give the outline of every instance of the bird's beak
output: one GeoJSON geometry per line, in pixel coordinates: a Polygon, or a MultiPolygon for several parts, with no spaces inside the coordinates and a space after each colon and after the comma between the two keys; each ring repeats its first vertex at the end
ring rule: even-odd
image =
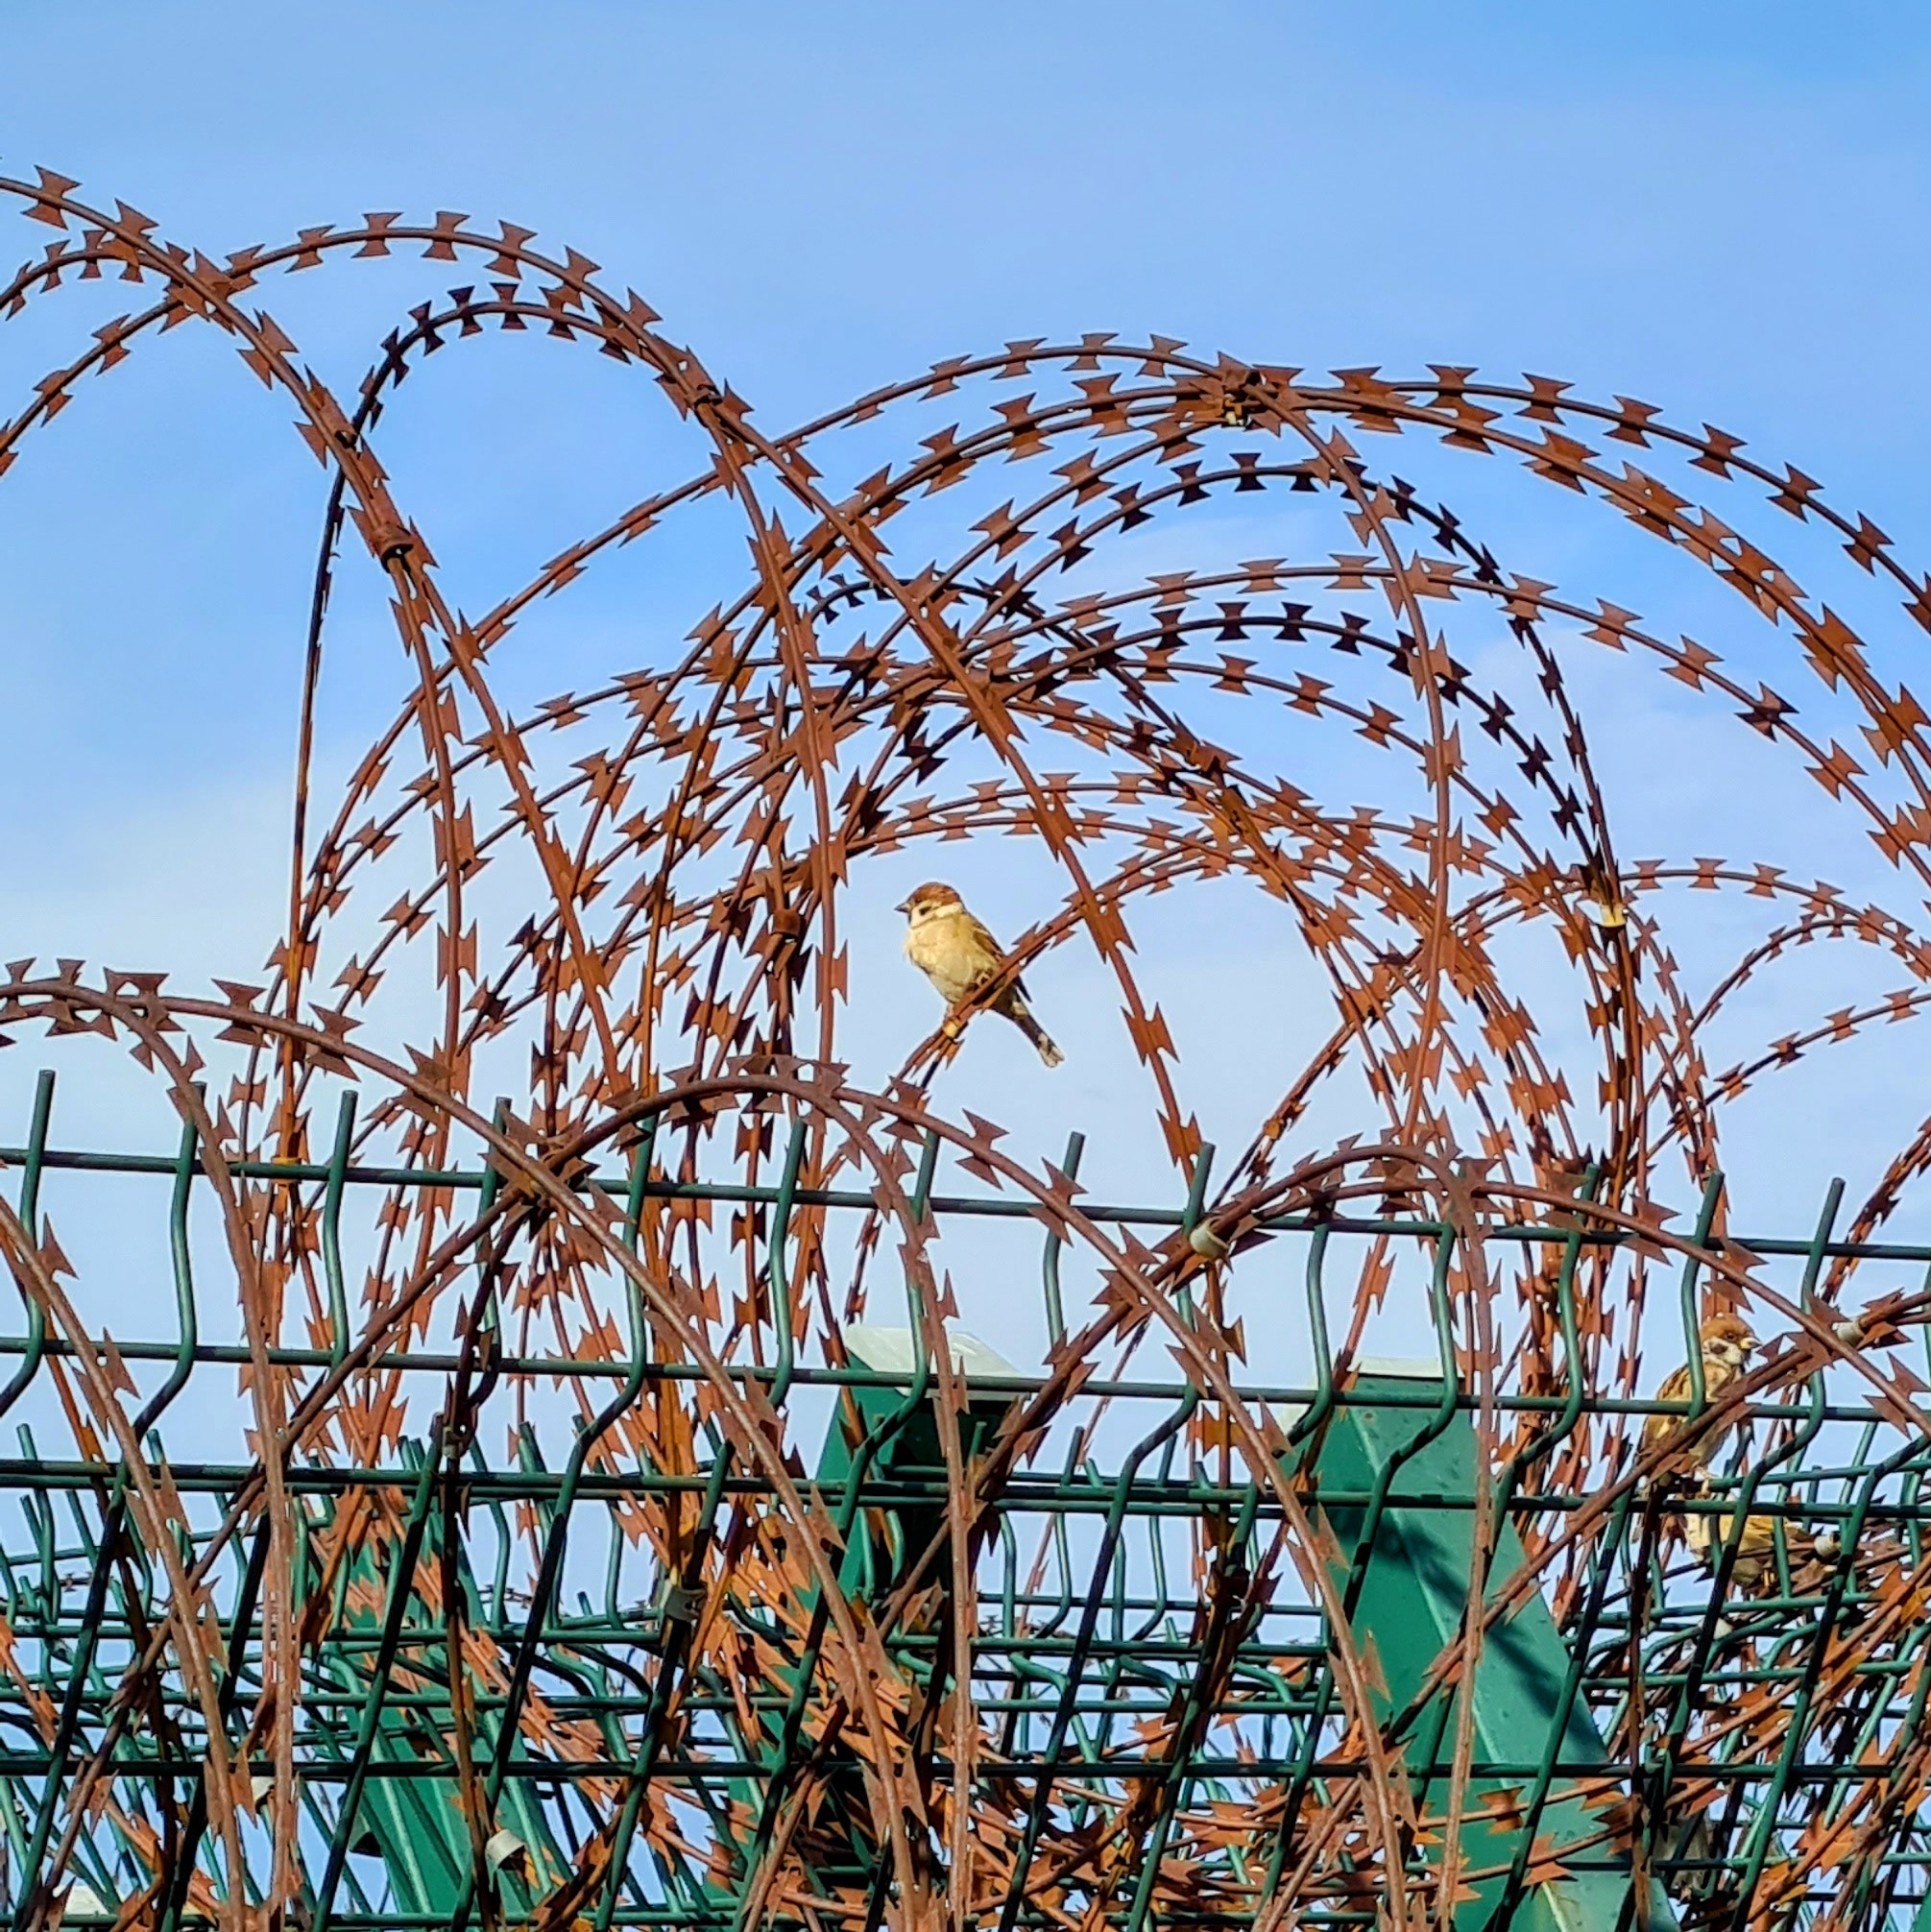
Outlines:
{"type": "Polygon", "coordinates": [[[911,902],[908,900],[900,904],[894,908],[901,913],[908,915],[911,909],[911,902]]]}

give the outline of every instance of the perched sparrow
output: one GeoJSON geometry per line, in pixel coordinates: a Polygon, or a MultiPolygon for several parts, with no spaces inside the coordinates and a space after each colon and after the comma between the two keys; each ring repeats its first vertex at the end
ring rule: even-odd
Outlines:
{"type": "MultiPolygon", "coordinates": [[[[909,924],[904,949],[907,957],[922,971],[954,1013],[948,1021],[948,1031],[956,1034],[955,1009],[1004,964],[1004,954],[999,944],[949,885],[933,882],[921,885],[897,909],[908,915],[909,924]]],[[[1030,1041],[1048,1068],[1059,1065],[1064,1055],[1032,1016],[1025,999],[1023,985],[1015,980],[1004,986],[990,1008],[1012,1021],[1030,1041]]]]}
{"type": "MultiPolygon", "coordinates": [[[[1746,1322],[1733,1315],[1720,1315],[1703,1321],[1700,1331],[1704,1400],[1713,1400],[1743,1374],[1748,1358],[1758,1343],[1746,1322]]],[[[1647,1419],[1642,1436],[1642,1448],[1648,1452],[1685,1425],[1685,1417],[1655,1413],[1647,1419]]],[[[1687,1364],[1670,1373],[1656,1392],[1659,1401],[1687,1403],[1692,1392],[1689,1370],[1687,1364]]],[[[1698,1462],[1705,1464],[1728,1430],[1728,1425],[1703,1431],[1698,1438],[1698,1462]]]]}
{"type": "MultiPolygon", "coordinates": [[[[1731,1582],[1740,1593],[1754,1596],[1776,1584],[1776,1526],[1774,1517],[1752,1513],[1744,1518],[1731,1573],[1731,1582]]],[[[1683,1539],[1704,1567],[1715,1575],[1733,1526],[1731,1516],[1699,1511],[1684,1515],[1683,1539]]],[[[1822,1559],[1816,1535],[1795,1523],[1784,1524],[1784,1549],[1799,1594],[1822,1574],[1814,1567],[1822,1559]]]]}

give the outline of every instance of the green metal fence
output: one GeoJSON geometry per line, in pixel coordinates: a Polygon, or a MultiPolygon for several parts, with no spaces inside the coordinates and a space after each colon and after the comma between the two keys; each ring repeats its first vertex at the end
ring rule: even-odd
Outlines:
{"type": "MultiPolygon", "coordinates": [[[[0,1348],[18,1452],[0,1461],[0,1831],[14,1925],[63,1896],[68,1922],[201,1923],[266,1872],[271,1821],[299,1862],[310,1926],[879,1924],[894,1910],[909,1858],[981,1925],[1373,1924],[1398,1885],[1460,1927],[1919,1921],[1928,1883],[1923,1477],[1931,1448],[1908,1403],[1928,1247],[1867,1243],[1715,1234],[1713,1187],[1677,1286],[1692,1324],[1713,1269],[1748,1261],[1846,1360],[1771,1354],[1764,1387],[1668,1401],[1605,1391],[1577,1311],[1616,1304],[1611,1276],[1655,1248],[1653,1230],[1492,1201],[1477,1227],[1342,1188],[1209,1226],[1203,1159],[1191,1201],[1160,1210],[1085,1205],[1083,1219],[1165,1256],[1181,1324],[1225,1335],[1242,1292],[1311,1364],[1301,1381],[1214,1380],[1156,1355],[1058,1342],[1075,1297],[1064,1227],[1009,1194],[954,1186],[930,1137],[909,1179],[912,1221],[1026,1241],[1050,1353],[1031,1374],[963,1338],[941,1365],[914,1272],[902,1325],[853,1324],[724,1364],[722,1380],[760,1394],[774,1465],[729,1434],[702,1365],[676,1357],[615,1279],[608,1352],[544,1350],[484,1292],[472,1321],[351,1352],[346,1324],[266,1351],[294,1384],[393,1390],[384,1454],[357,1457],[324,1433],[285,1462],[286,1514],[268,1509],[261,1455],[196,1449],[233,1421],[251,1343],[228,1339],[195,1267],[205,1159],[191,1131],[173,1154],[81,1152],[50,1142],[46,1085],[32,1134],[1,1151],[27,1228],[71,1185],[169,1251],[173,1299],[116,1309],[86,1346],[50,1328],[33,1292],[0,1348]],[[1541,1388],[1478,1360],[1470,1254],[1540,1272],[1561,1376],[1541,1388]],[[1416,1360],[1351,1359],[1331,1332],[1336,1272],[1374,1253],[1412,1302],[1416,1360]],[[86,1355],[122,1389],[147,1483],[165,1482],[172,1548],[159,1547],[130,1459],[90,1426],[74,1388],[86,1355]],[[1852,1328],[1819,1292],[1831,1267],[1898,1284],[1852,1328]],[[898,1777],[925,1793],[932,1826],[907,1847],[881,1799],[898,1777]],[[190,1669],[175,1611],[199,1564],[202,1654],[190,1669]],[[295,1692],[276,1673],[277,1641],[299,1661],[295,1692]],[[1858,1349],[1888,1378],[1849,1387],[1858,1349]]],[[[785,1310],[794,1229],[877,1220],[877,1191],[800,1184],[796,1154],[770,1186],[665,1179],[644,1141],[628,1169],[575,1172],[628,1241],[697,1203],[763,1215],[756,1267],[785,1310]]],[[[363,1204],[438,1191],[488,1207],[501,1165],[433,1171],[352,1165],[240,1162],[238,1181],[309,1203],[337,1317],[363,1204]]],[[[504,1257],[480,1238],[447,1264],[485,1284],[504,1257]]]]}

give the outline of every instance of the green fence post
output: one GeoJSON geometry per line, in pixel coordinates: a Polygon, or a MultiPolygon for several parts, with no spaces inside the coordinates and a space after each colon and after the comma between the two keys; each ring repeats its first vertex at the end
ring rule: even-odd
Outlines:
{"type": "MultiPolygon", "coordinates": [[[[1604,1811],[1615,1794],[1605,1747],[1585,1708],[1565,1695],[1573,1659],[1539,1592],[1484,1634],[1472,1688],[1475,1763],[1512,1767],[1506,1775],[1473,1775],[1468,1781],[1466,1810],[1475,1813],[1498,1799],[1492,1814],[1464,1819],[1460,1836],[1465,1893],[1453,1920],[1461,1932],[1608,1932],[1629,1921],[1631,1880],[1628,1862],[1603,1842],[1604,1811]],[[1501,1921],[1523,1825],[1506,1795],[1525,1793],[1552,1766],[1535,1836],[1538,1866],[1577,1847],[1577,1865],[1559,1876],[1530,1883],[1501,1921]],[[1596,1766],[1604,1771],[1599,1797],[1581,1782],[1596,1766]]],[[[1436,1364],[1364,1364],[1327,1424],[1314,1467],[1319,1488],[1338,1499],[1322,1509],[1339,1545],[1338,1586],[1358,1578],[1349,1628],[1366,1657],[1378,1713],[1384,1722],[1417,1700],[1432,1665],[1461,1632],[1473,1555],[1478,1439],[1465,1410],[1436,1430],[1435,1409],[1415,1404],[1445,1388],[1436,1364]],[[1390,1462],[1397,1465],[1378,1517],[1354,1498],[1380,1493],[1390,1462]]],[[[1438,1692],[1399,1749],[1419,1793],[1445,1788],[1453,1767],[1452,1691],[1438,1692]]],[[[1524,1551],[1512,1524],[1504,1522],[1496,1540],[1492,1575],[1504,1580],[1524,1563],[1524,1551]]],[[[1670,1926],[1675,1920],[1659,1894],[1652,1903],[1651,1924],[1670,1926]]]]}

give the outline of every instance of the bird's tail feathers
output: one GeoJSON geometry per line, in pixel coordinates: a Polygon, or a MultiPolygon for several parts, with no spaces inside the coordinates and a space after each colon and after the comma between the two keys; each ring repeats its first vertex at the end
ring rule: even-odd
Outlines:
{"type": "Polygon", "coordinates": [[[1064,1054],[1032,1015],[1023,1001],[1016,998],[1007,1009],[1010,1017],[1036,1050],[1044,1065],[1049,1068],[1056,1067],[1063,1062],[1064,1054]]]}

